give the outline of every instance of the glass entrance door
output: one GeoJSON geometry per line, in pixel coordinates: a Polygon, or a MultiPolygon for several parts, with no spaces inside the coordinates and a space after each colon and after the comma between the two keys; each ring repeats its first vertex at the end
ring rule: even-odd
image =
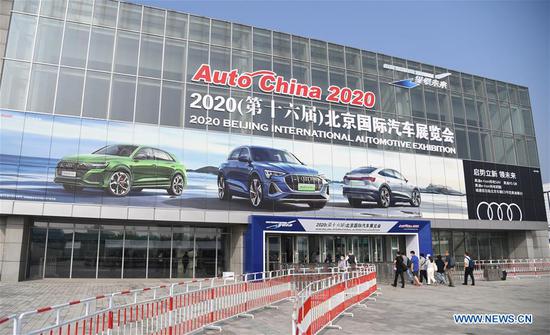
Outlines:
{"type": "Polygon", "coordinates": [[[266,268],[270,271],[279,270],[281,262],[281,236],[267,236],[266,260],[267,264],[266,268]]]}

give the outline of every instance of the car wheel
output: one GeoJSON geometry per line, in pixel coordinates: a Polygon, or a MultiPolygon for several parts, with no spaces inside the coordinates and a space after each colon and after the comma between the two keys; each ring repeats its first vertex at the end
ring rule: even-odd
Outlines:
{"type": "Polygon", "coordinates": [[[221,200],[229,200],[233,197],[232,196],[230,192],[225,178],[223,175],[219,175],[218,180],[218,198],[221,200]]]}
{"type": "Polygon", "coordinates": [[[70,192],[80,191],[84,188],[78,186],[67,184],[63,184],[63,186],[64,190],[70,192]]]}
{"type": "Polygon", "coordinates": [[[362,201],[363,200],[359,199],[348,198],[348,201],[351,207],[360,207],[362,203],[362,201]]]}
{"type": "Polygon", "coordinates": [[[109,183],[107,189],[108,193],[114,196],[121,197],[126,196],[130,192],[131,188],[131,182],[129,173],[123,170],[119,170],[112,173],[109,179],[109,183]]]}
{"type": "Polygon", "coordinates": [[[411,206],[415,207],[419,207],[421,203],[421,195],[419,190],[416,189],[412,191],[411,200],[410,202],[411,206]]]}
{"type": "Polygon", "coordinates": [[[326,202],[312,202],[308,203],[309,207],[313,209],[321,209],[325,207],[326,206],[326,202]]]}
{"type": "Polygon", "coordinates": [[[390,190],[385,186],[382,186],[379,191],[379,193],[378,206],[384,208],[388,208],[392,202],[390,190]]]}
{"type": "Polygon", "coordinates": [[[253,207],[257,208],[261,207],[264,203],[263,194],[263,187],[260,179],[256,176],[255,176],[250,180],[249,187],[249,196],[250,202],[253,207]]]}
{"type": "Polygon", "coordinates": [[[177,196],[181,195],[183,193],[184,185],[184,180],[182,175],[178,173],[172,177],[171,184],[170,188],[167,191],[170,195],[177,196]]]}

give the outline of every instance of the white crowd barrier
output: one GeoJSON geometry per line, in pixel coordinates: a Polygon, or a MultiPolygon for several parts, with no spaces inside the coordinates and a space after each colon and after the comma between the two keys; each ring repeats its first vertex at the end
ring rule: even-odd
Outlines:
{"type": "MultiPolygon", "coordinates": [[[[15,335],[25,334],[56,335],[66,335],[129,334],[142,335],[147,334],[174,335],[191,333],[208,328],[216,328],[215,323],[240,315],[249,316],[247,313],[292,297],[308,283],[321,279],[335,276],[339,271],[334,268],[313,270],[304,269],[298,270],[291,269],[209,279],[195,280],[152,287],[118,292],[41,308],[18,314],[14,314],[0,319],[0,334],[7,334],[6,326],[11,327],[9,333],[15,335]]],[[[350,280],[355,280],[354,272],[349,272],[350,280]]]]}
{"type": "Polygon", "coordinates": [[[294,308],[292,319],[292,335],[307,335],[316,334],[328,326],[332,326],[332,322],[349,308],[358,304],[371,296],[377,291],[376,272],[374,266],[369,266],[350,272],[339,273],[330,277],[313,282],[306,286],[302,291],[297,294],[297,299],[294,308]]]}

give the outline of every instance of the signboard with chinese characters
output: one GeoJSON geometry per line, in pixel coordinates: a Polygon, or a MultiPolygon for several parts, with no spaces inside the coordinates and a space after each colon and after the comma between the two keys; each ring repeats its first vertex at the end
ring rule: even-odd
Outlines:
{"type": "Polygon", "coordinates": [[[470,219],[501,221],[510,221],[514,220],[523,221],[546,221],[546,216],[542,193],[542,185],[539,169],[507,165],[471,161],[463,160],[468,206],[468,215],[470,219]]]}

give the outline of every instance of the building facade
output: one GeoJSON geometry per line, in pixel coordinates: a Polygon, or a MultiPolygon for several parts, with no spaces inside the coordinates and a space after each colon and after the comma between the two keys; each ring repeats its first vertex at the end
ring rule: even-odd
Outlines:
{"type": "Polygon", "coordinates": [[[238,272],[278,268],[292,264],[335,262],[338,257],[352,250],[362,262],[389,262],[397,250],[424,250],[433,254],[470,252],[477,259],[534,258],[549,257],[546,217],[529,93],[526,87],[422,63],[299,36],[204,17],[111,0],[18,0],[1,2],[0,51],[3,55],[0,90],[1,127],[0,146],[0,267],[2,281],[44,278],[166,278],[219,276],[224,270],[238,272]],[[246,250],[257,215],[273,217],[272,230],[262,235],[262,250],[246,250]],[[406,233],[417,219],[430,228],[431,241],[406,233]],[[246,269],[250,253],[263,256],[262,265],[246,269]],[[400,227],[381,231],[388,219],[400,227]],[[305,222],[314,218],[318,220],[309,232],[305,222]]]}

